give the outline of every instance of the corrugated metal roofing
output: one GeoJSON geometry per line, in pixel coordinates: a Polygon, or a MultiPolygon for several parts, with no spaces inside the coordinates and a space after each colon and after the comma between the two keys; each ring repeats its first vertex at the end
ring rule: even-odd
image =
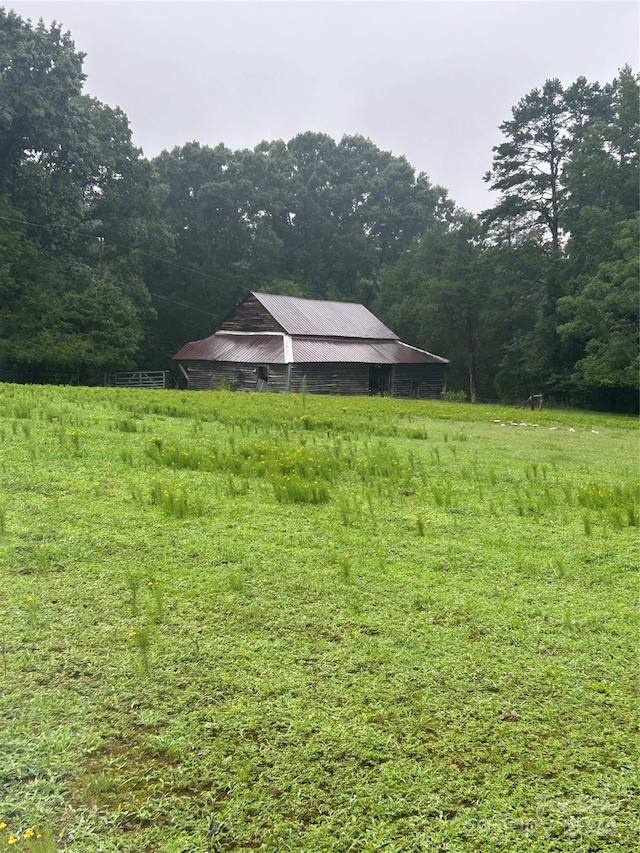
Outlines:
{"type": "Polygon", "coordinates": [[[447,363],[447,359],[439,357],[397,341],[342,341],[293,338],[293,363],[331,362],[336,363],[393,364],[447,363]]]}
{"type": "Polygon", "coordinates": [[[389,329],[366,308],[362,304],[336,302],[266,294],[254,292],[253,295],[287,333],[293,335],[389,340],[398,340],[397,335],[389,329]]]}
{"type": "Polygon", "coordinates": [[[177,361],[219,361],[273,364],[285,362],[283,336],[279,334],[264,335],[256,334],[233,334],[217,333],[205,339],[188,343],[172,358],[177,361]]]}
{"type": "Polygon", "coordinates": [[[178,361],[215,361],[248,363],[283,364],[289,361],[296,363],[339,363],[394,364],[449,363],[446,359],[408,345],[396,340],[369,341],[304,338],[287,338],[280,334],[263,335],[259,334],[219,332],[208,338],[187,344],[172,358],[178,361]],[[291,347],[289,356],[289,342],[291,347]]]}

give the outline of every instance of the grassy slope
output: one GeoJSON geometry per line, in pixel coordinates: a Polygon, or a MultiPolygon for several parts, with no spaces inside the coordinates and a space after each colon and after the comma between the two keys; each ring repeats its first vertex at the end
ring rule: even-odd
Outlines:
{"type": "Polygon", "coordinates": [[[17,837],[14,849],[93,851],[510,851],[631,851],[638,828],[633,815],[636,627],[637,443],[632,420],[584,413],[536,412],[537,427],[502,426],[493,420],[530,419],[533,414],[477,407],[370,399],[314,398],[0,386],[0,675],[4,681],[0,706],[0,844],[17,837]],[[44,833],[38,847],[22,834],[31,827],[44,833]],[[322,501],[290,504],[286,494],[322,501]]]}

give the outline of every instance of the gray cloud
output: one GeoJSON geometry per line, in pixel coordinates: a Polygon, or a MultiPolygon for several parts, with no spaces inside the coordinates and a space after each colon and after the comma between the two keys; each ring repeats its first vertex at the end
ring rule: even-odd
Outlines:
{"type": "Polygon", "coordinates": [[[212,145],[222,142],[232,148],[252,147],[263,139],[289,138],[305,130],[323,131],[338,139],[345,133],[362,133],[382,148],[404,155],[418,171],[425,171],[433,182],[443,184],[459,204],[476,212],[492,203],[481,177],[491,164],[491,147],[501,141],[498,126],[521,97],[548,78],[556,76],[568,84],[582,74],[591,80],[610,81],[625,62],[638,69],[638,5],[634,2],[402,2],[70,2],[19,0],[5,4],[26,18],[56,19],[72,32],[77,47],[86,52],[87,92],[108,103],[120,105],[129,117],[136,141],[149,157],[192,139],[212,145]]]}

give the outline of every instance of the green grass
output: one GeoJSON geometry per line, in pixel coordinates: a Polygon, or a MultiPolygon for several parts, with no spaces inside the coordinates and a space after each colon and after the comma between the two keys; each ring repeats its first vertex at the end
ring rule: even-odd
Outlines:
{"type": "Polygon", "coordinates": [[[526,412],[489,407],[381,399],[38,387],[0,385],[0,824],[0,848],[38,851],[186,853],[217,851],[481,851],[632,851],[637,839],[637,613],[638,465],[636,422],[628,418],[571,411],[526,412]]]}

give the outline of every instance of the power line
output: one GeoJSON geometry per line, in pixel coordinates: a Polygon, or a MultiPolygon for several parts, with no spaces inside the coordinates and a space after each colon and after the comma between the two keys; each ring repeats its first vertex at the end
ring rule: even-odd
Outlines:
{"type": "MultiPolygon", "coordinates": [[[[164,295],[151,290],[145,285],[138,285],[134,282],[129,282],[127,286],[131,289],[137,289],[141,295],[147,295],[169,302],[173,304],[208,316],[214,319],[218,319],[218,315],[192,305],[176,300],[164,295]]],[[[27,269],[35,266],[23,262],[20,266],[27,269]]],[[[11,221],[19,221],[5,216],[0,213],[0,219],[5,219],[11,221]]],[[[88,238],[91,235],[81,235],[88,238]]]]}
{"type": "MultiPolygon", "coordinates": [[[[183,265],[143,250],[136,245],[128,245],[109,239],[109,244],[130,252],[137,252],[143,256],[183,271],[202,276],[203,278],[223,284],[230,288],[246,291],[246,286],[197,269],[183,265]]],[[[105,238],[100,235],[80,231],[76,231],[59,226],[55,226],[32,222],[23,218],[11,217],[0,212],[0,218],[6,221],[54,231],[85,239],[98,240],[103,250],[105,243],[105,238]]],[[[155,297],[206,315],[216,319],[217,315],[191,305],[170,298],[152,291],[145,285],[146,292],[155,297]]]]}

